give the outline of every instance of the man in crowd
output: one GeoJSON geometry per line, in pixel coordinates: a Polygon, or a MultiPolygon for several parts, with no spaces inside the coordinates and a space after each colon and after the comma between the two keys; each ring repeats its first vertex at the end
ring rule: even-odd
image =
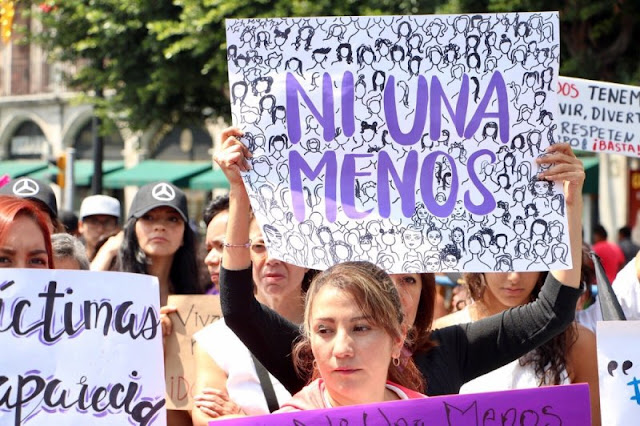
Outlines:
{"type": "Polygon", "coordinates": [[[600,258],[603,267],[610,283],[612,283],[620,269],[625,265],[625,257],[621,249],[614,243],[607,241],[608,234],[604,227],[600,223],[594,227],[593,234],[593,242],[592,249],[600,258]]]}
{"type": "Polygon", "coordinates": [[[120,202],[116,199],[112,197],[104,195],[92,195],[84,199],[81,205],[78,230],[85,244],[87,256],[90,260],[95,256],[96,250],[96,246],[100,240],[114,234],[118,231],[118,221],[120,217],[120,202]]]}
{"type": "Polygon", "coordinates": [[[625,264],[631,261],[640,250],[640,247],[634,243],[631,239],[631,235],[632,231],[629,226],[624,226],[618,230],[618,244],[622,251],[625,257],[625,264]]]}

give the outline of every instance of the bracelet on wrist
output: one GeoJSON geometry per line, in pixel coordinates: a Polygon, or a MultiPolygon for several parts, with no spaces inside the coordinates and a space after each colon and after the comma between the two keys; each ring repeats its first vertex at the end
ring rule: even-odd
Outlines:
{"type": "Polygon", "coordinates": [[[225,241],[222,245],[226,248],[250,248],[251,246],[252,241],[250,240],[247,241],[249,242],[242,244],[236,244],[230,243],[225,241]]]}

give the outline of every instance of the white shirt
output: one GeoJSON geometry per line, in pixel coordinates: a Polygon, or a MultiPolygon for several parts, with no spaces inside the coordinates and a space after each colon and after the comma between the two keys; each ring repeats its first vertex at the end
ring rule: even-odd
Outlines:
{"type": "MultiPolygon", "coordinates": [[[[640,283],[638,279],[635,264],[635,257],[618,273],[612,284],[613,289],[625,315],[627,320],[640,320],[640,283]]],[[[596,331],[596,322],[603,320],[599,304],[597,302],[585,310],[576,312],[576,321],[595,333],[596,331]]]]}
{"type": "MultiPolygon", "coordinates": [[[[227,389],[230,399],[242,408],[243,412],[250,416],[268,414],[269,412],[267,404],[250,352],[247,348],[226,324],[223,318],[207,326],[195,334],[194,338],[197,342],[212,358],[216,363],[227,375],[227,389]]],[[[279,405],[288,401],[292,396],[278,380],[269,374],[279,405]]]]}
{"type": "MultiPolygon", "coordinates": [[[[478,377],[464,384],[460,390],[459,394],[468,394],[486,392],[539,387],[540,380],[537,376],[533,365],[520,366],[519,358],[509,363],[484,375],[478,377]]],[[[468,307],[465,308],[459,312],[461,317],[465,317],[461,322],[465,323],[472,322],[468,307]]],[[[560,384],[571,384],[566,369],[561,374],[562,379],[560,384]]]]}

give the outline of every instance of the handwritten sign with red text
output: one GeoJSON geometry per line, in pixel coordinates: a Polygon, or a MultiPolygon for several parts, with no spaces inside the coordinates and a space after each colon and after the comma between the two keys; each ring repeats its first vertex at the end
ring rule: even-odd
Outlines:
{"type": "Polygon", "coordinates": [[[634,157],[640,157],[640,87],[565,77],[559,77],[558,97],[559,107],[558,133],[559,141],[569,143],[575,149],[597,152],[613,153],[634,157]]]}

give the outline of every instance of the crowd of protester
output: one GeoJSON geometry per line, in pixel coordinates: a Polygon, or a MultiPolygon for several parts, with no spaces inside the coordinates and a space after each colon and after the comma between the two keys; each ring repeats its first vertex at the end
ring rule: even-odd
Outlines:
{"type": "MultiPolygon", "coordinates": [[[[599,313],[585,289],[595,282],[594,267],[582,242],[582,186],[584,179],[583,166],[566,144],[553,144],[537,162],[545,168],[543,179],[564,182],[569,241],[573,259],[572,269],[537,272],[465,273],[462,284],[452,292],[441,292],[433,274],[391,274],[368,262],[341,262],[324,271],[309,270],[271,257],[251,207],[240,173],[249,170],[250,151],[239,141],[242,132],[231,127],[222,133],[222,147],[214,158],[230,182],[229,195],[213,199],[204,212],[203,239],[191,227],[185,192],[168,182],[159,182],[139,187],[126,216],[118,199],[100,194],[84,198],[78,215],[58,211],[55,196],[47,184],[33,179],[38,191],[22,198],[13,191],[25,178],[13,180],[0,189],[0,267],[121,271],[152,275],[158,278],[163,337],[172,333],[171,314],[176,310],[167,303],[170,294],[220,294],[223,318],[194,335],[197,373],[193,409],[168,412],[168,425],[205,425],[214,419],[434,396],[584,382],[589,383],[593,423],[600,424],[598,377],[594,329],[599,313]],[[164,198],[152,196],[158,190],[172,195],[164,198]],[[203,246],[207,256],[197,256],[203,246]]],[[[599,253],[628,319],[640,318],[640,262],[628,228],[620,229],[620,247],[608,241],[605,229],[598,226],[593,250],[599,253]]]]}

